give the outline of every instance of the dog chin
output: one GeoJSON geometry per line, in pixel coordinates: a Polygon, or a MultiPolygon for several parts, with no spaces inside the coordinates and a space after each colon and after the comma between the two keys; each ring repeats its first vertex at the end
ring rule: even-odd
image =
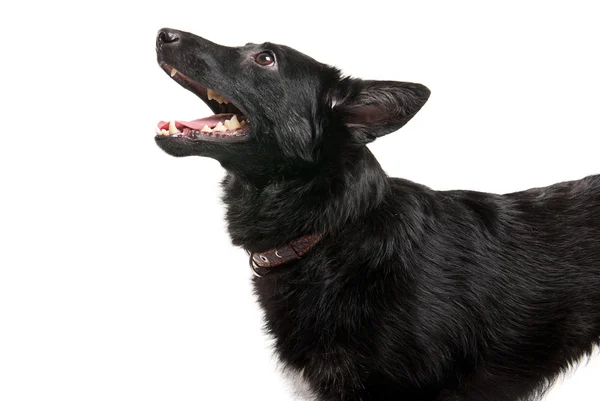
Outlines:
{"type": "Polygon", "coordinates": [[[228,160],[237,155],[242,148],[236,147],[230,143],[224,142],[224,143],[209,141],[193,141],[186,138],[164,138],[158,135],[154,140],[160,148],[166,153],[172,156],[177,157],[197,156],[211,158],[221,162],[228,160]]]}
{"type": "Polygon", "coordinates": [[[159,137],[156,137],[155,141],[160,148],[166,153],[172,156],[177,157],[183,157],[196,155],[201,156],[210,156],[207,154],[202,154],[207,152],[201,152],[196,146],[192,146],[188,143],[183,142],[185,141],[166,140],[159,137]]]}

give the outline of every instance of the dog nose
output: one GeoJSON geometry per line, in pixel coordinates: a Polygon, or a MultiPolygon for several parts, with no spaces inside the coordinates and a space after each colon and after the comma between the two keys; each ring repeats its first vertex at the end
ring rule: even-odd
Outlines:
{"type": "Polygon", "coordinates": [[[180,37],[178,33],[169,29],[164,28],[159,31],[157,37],[157,44],[158,46],[167,45],[174,43],[180,40],[180,37]]]}

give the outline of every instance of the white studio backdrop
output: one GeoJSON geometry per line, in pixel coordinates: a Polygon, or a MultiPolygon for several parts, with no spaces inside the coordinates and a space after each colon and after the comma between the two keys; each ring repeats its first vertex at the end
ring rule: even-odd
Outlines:
{"type": "MultiPolygon", "coordinates": [[[[1,32],[0,114],[4,128],[0,160],[0,400],[250,400],[271,401],[294,400],[287,382],[280,377],[252,294],[245,252],[232,246],[225,229],[219,182],[224,173],[216,161],[198,158],[175,159],[161,152],[154,143],[154,124],[161,119],[194,119],[210,113],[202,102],[170,80],[155,64],[154,36],[164,26],[190,31],[227,46],[266,41],[286,44],[358,77],[422,82],[433,91],[429,102],[407,126],[370,146],[388,173],[441,189],[470,189],[502,193],[600,173],[600,118],[599,11],[595,2],[464,2],[256,2],[3,2],[1,32]]],[[[597,401],[600,397],[600,358],[596,357],[547,394],[546,401],[597,401]]]]}

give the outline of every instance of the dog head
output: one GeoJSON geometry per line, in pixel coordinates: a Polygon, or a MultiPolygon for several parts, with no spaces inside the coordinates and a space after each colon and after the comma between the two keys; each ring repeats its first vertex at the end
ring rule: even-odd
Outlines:
{"type": "Polygon", "coordinates": [[[160,122],[157,128],[156,142],[166,152],[174,156],[200,155],[215,158],[226,168],[239,171],[253,169],[267,173],[313,165],[325,158],[334,158],[343,152],[361,147],[379,137],[399,129],[414,116],[428,99],[430,91],[421,84],[389,81],[369,81],[341,76],[337,69],[321,63],[289,47],[270,43],[250,44],[240,47],[224,47],[190,33],[169,29],[161,29],[158,34],[156,44],[158,62],[162,69],[181,85],[201,98],[215,115],[197,120],[160,122]]]}

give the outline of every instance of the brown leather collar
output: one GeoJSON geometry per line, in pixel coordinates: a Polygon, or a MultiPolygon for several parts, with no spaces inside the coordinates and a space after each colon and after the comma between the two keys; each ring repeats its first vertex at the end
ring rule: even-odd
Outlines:
{"type": "Polygon", "coordinates": [[[294,261],[298,260],[318,243],[322,238],[324,234],[318,233],[312,235],[306,236],[293,241],[283,246],[260,253],[250,253],[250,258],[249,263],[253,274],[261,278],[271,272],[272,268],[278,266],[294,261]]]}

